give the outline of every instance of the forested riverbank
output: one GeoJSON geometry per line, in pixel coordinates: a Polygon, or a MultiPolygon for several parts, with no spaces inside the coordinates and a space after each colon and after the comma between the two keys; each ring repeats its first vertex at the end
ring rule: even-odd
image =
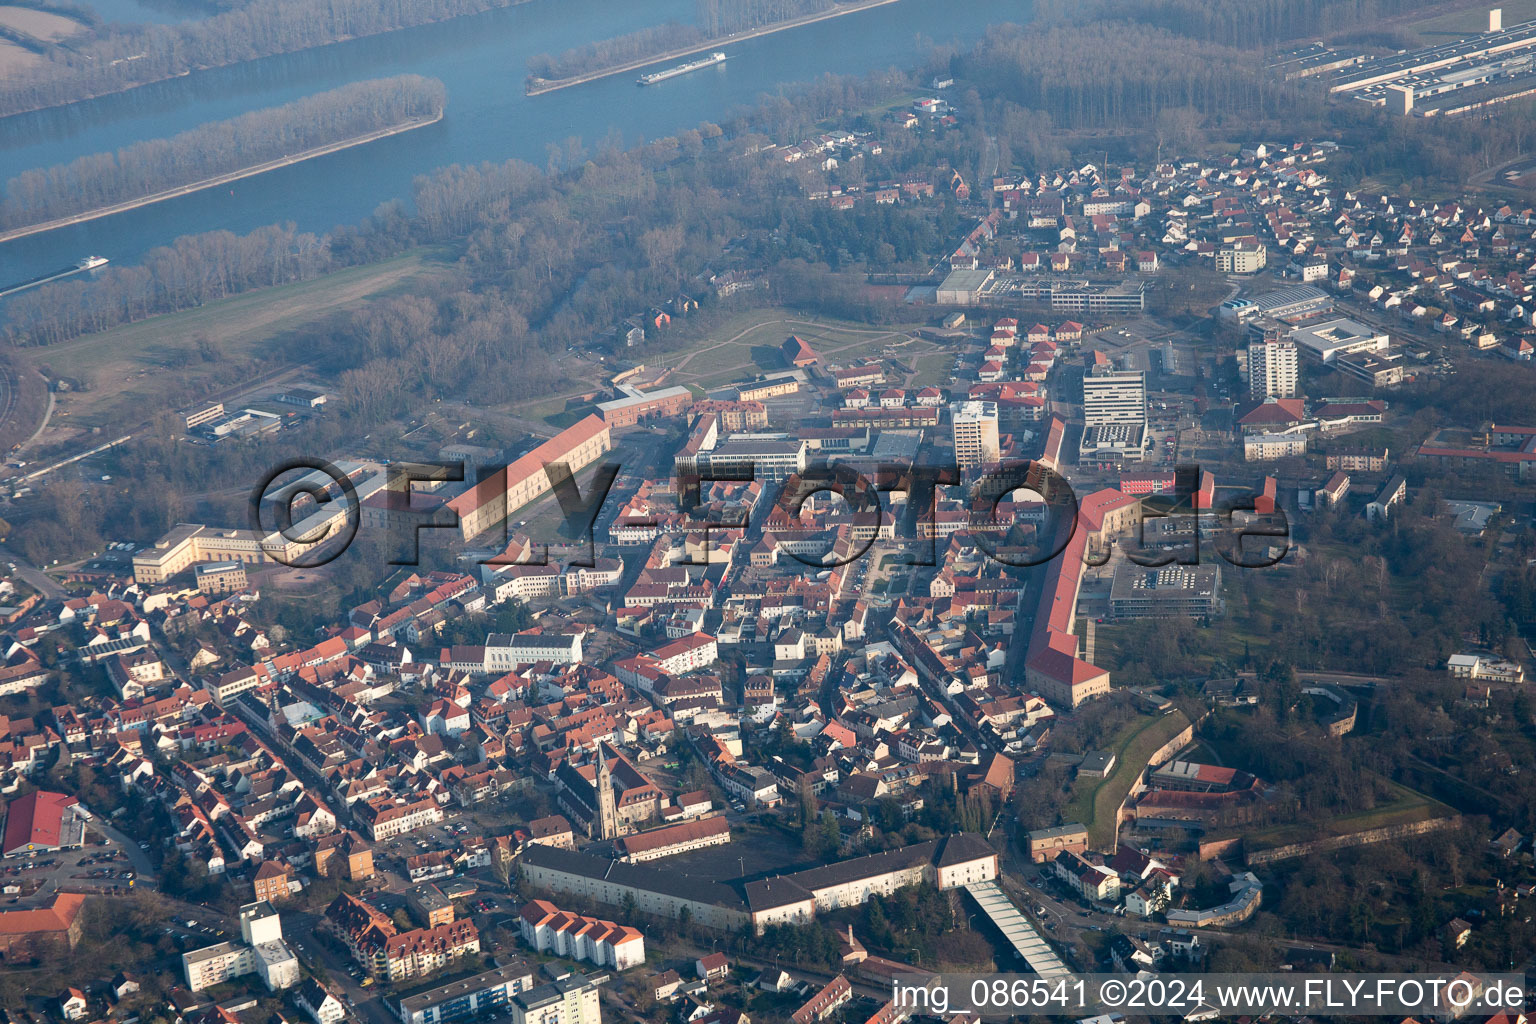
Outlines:
{"type": "Polygon", "coordinates": [[[556,55],[540,54],[528,60],[529,79],[549,82],[583,78],[619,69],[639,61],[663,59],[739,33],[753,32],[782,23],[833,12],[838,8],[859,9],[863,4],[855,2],[840,5],[832,0],[697,0],[697,19],[694,25],[674,21],[576,47],[556,55]]]}
{"type": "Polygon", "coordinates": [[[114,25],[99,28],[96,36],[72,38],[67,46],[52,46],[45,52],[46,61],[0,82],[0,117],[70,103],[176,77],[191,72],[447,20],[522,3],[529,0],[329,0],[324,4],[307,0],[252,0],[239,8],[204,19],[173,24],[114,25]]]}
{"type": "Polygon", "coordinates": [[[204,125],[166,139],[145,140],[113,153],[97,153],[57,166],[28,171],[7,181],[0,205],[0,228],[17,229],[114,207],[223,176],[251,173],[266,163],[278,165],[287,160],[367,138],[376,133],[441,117],[447,95],[441,82],[414,74],[356,83],[283,105],[204,125]]]}

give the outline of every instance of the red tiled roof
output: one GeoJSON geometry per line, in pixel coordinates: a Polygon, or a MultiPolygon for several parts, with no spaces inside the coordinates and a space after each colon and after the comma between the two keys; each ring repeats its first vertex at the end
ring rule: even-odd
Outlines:
{"type": "Polygon", "coordinates": [[[509,484],[526,478],[543,470],[546,465],[560,462],[578,447],[609,428],[601,418],[594,414],[586,417],[507,466],[505,474],[492,474],[479,482],[476,486],[460,494],[449,502],[449,507],[462,516],[474,511],[492,500],[499,500],[509,484]]]}
{"type": "Polygon", "coordinates": [[[61,841],[63,812],[78,802],[74,797],[47,791],[36,791],[11,802],[7,809],[3,842],[0,853],[7,854],[33,846],[43,848],[57,847],[61,841]]]}
{"type": "Polygon", "coordinates": [[[83,895],[72,893],[58,893],[49,906],[35,909],[0,911],[0,935],[21,935],[33,933],[67,931],[72,925],[85,899],[83,895]]]}

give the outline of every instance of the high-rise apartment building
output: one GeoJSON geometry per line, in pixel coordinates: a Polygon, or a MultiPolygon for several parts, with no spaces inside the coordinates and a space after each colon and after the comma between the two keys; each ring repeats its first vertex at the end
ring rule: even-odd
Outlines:
{"type": "Polygon", "coordinates": [[[1000,442],[997,405],[993,402],[974,400],[951,403],[951,415],[956,461],[963,473],[997,462],[1000,457],[1000,442]]]}
{"type": "Polygon", "coordinates": [[[1268,339],[1250,343],[1247,352],[1250,398],[1261,400],[1267,397],[1292,398],[1297,396],[1299,384],[1299,360],[1296,345],[1288,340],[1268,339]]]}

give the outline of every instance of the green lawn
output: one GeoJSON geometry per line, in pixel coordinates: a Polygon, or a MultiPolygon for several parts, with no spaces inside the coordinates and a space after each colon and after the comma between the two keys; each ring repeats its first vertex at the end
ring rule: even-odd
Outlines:
{"type": "MultiPolygon", "coordinates": [[[[1430,45],[1484,32],[1487,27],[1487,11],[1491,4],[1458,10],[1424,19],[1408,26],[1408,33],[1418,37],[1423,45],[1430,45]]],[[[1505,0],[1499,5],[1503,12],[1503,25],[1507,27],[1536,18],[1536,0],[1505,0]]]]}
{"type": "Polygon", "coordinates": [[[920,386],[941,384],[947,382],[954,359],[954,353],[947,351],[942,351],[922,355],[913,361],[917,375],[915,383],[920,386]]]}
{"type": "Polygon", "coordinates": [[[184,358],[204,338],[229,362],[259,356],[274,338],[352,308],[369,297],[412,287],[428,276],[442,272],[431,251],[421,249],[377,263],[340,270],[311,281],[252,291],[193,309],[157,317],[26,353],[36,363],[55,375],[84,381],[90,389],[68,396],[69,421],[80,426],[101,426],[134,421],[165,404],[166,395],[177,389],[197,390],[199,379],[212,373],[217,366],[184,358]]]}
{"type": "Polygon", "coordinates": [[[1073,799],[1063,811],[1063,820],[1081,822],[1088,828],[1090,847],[1107,850],[1115,839],[1117,810],[1144,769],[1150,756],[1190,723],[1182,712],[1176,711],[1159,717],[1133,720],[1110,744],[1117,756],[1115,769],[1104,779],[1080,778],[1076,783],[1073,799]]]}
{"type": "Polygon", "coordinates": [[[728,318],[710,329],[708,337],[672,351],[646,356],[647,365],[676,368],[670,383],[710,388],[785,368],[779,346],[791,334],[801,337],[830,363],[846,364],[862,358],[878,358],[884,346],[903,340],[912,325],[877,327],[829,318],[806,319],[803,314],[777,307],[766,307],[745,311],[728,318]]]}

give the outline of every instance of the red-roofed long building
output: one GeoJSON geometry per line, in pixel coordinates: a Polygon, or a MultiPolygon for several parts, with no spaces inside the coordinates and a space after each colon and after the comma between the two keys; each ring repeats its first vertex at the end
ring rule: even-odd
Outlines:
{"type": "Polygon", "coordinates": [[[1140,501],[1113,489],[1103,489],[1083,499],[1078,507],[1077,526],[1064,550],[1047,565],[1026,663],[1026,684],[1052,703],[1073,707],[1109,691],[1109,673],[1079,657],[1079,641],[1072,631],[1086,553],[1109,536],[1119,533],[1135,522],[1140,515],[1140,501]]]}
{"type": "Polygon", "coordinates": [[[612,449],[609,425],[596,415],[589,415],[507,466],[503,472],[493,473],[449,502],[449,508],[458,514],[461,534],[466,540],[476,536],[507,517],[510,513],[551,491],[552,484],[547,467],[563,463],[573,475],[612,449]]]}

